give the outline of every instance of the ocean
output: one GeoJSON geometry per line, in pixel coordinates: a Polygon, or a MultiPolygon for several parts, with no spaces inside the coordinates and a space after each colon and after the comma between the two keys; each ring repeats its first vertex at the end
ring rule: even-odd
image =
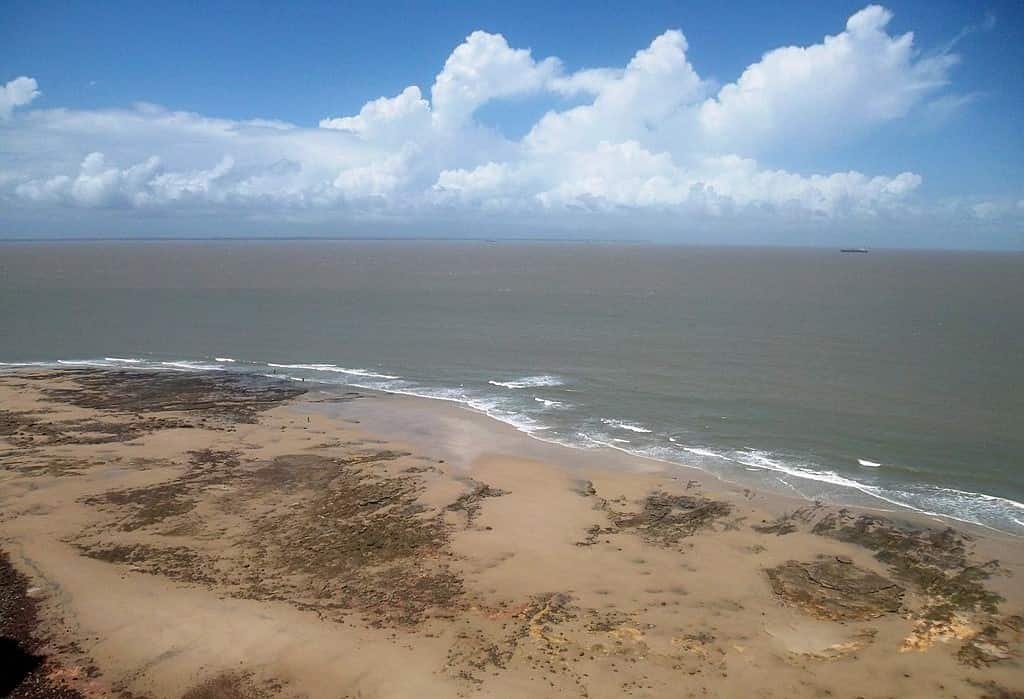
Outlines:
{"type": "Polygon", "coordinates": [[[397,241],[219,241],[107,242],[0,243],[0,370],[29,365],[247,372],[422,396],[461,403],[537,437],[584,449],[602,446],[699,468],[731,481],[837,503],[922,511],[1024,535],[1024,254],[874,250],[865,255],[818,249],[721,248],[612,243],[397,241]]]}

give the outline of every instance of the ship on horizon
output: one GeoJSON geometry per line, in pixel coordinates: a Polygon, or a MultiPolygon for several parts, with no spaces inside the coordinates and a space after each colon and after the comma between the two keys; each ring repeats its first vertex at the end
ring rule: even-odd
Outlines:
{"type": "Polygon", "coordinates": [[[843,248],[839,251],[842,253],[867,253],[870,251],[866,248],[861,248],[843,248]]]}

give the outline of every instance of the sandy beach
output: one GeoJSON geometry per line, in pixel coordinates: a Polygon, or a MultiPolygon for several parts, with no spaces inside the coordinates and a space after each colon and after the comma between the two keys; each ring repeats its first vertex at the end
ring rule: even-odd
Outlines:
{"type": "Polygon", "coordinates": [[[904,513],[846,509],[754,491],[687,469],[604,449],[582,450],[541,442],[482,415],[438,401],[220,373],[75,370],[15,370],[0,374],[0,630],[9,663],[0,691],[27,697],[509,697],[513,696],[1024,697],[1024,545],[1018,537],[904,513]]]}

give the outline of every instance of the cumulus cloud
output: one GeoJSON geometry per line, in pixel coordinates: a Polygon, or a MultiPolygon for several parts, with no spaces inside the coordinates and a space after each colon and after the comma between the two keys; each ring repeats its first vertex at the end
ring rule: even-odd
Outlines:
{"type": "Polygon", "coordinates": [[[619,72],[608,68],[588,69],[569,74],[565,72],[560,60],[553,56],[536,62],[529,50],[511,48],[504,36],[476,30],[453,50],[435,79],[430,91],[431,101],[424,99],[418,86],[410,86],[393,98],[384,97],[368,102],[356,116],[328,118],[320,121],[320,127],[349,131],[369,137],[399,134],[421,136],[428,121],[440,129],[453,129],[465,126],[477,109],[488,102],[551,91],[566,96],[599,93],[619,72]]]}
{"type": "Polygon", "coordinates": [[[913,32],[892,36],[885,32],[893,13],[874,4],[849,17],[845,31],[809,47],[784,47],[766,53],[760,61],[748,67],[736,82],[728,84],[699,107],[700,132],[709,144],[750,153],[797,141],[826,142],[908,114],[909,110],[949,82],[949,70],[957,61],[957,57],[947,53],[921,58],[913,45],[913,32]]]}
{"type": "MultiPolygon", "coordinates": [[[[619,77],[604,81],[592,103],[567,110],[548,112],[526,136],[525,145],[535,151],[571,150],[594,145],[604,141],[653,140],[665,136],[667,128],[674,125],[672,118],[687,106],[692,105],[703,95],[704,84],[686,58],[687,42],[681,31],[671,29],[653,40],[649,47],[636,53],[619,77]]],[[[672,140],[687,139],[683,131],[671,135],[672,140]]]]}
{"type": "Polygon", "coordinates": [[[753,207],[823,216],[850,214],[872,215],[897,205],[920,185],[921,177],[912,173],[870,177],[856,171],[805,176],[783,170],[762,169],[755,160],[732,155],[704,158],[682,167],[667,153],[653,153],[634,141],[615,143],[605,141],[592,150],[579,151],[543,161],[531,160],[512,166],[492,162],[471,170],[442,171],[433,189],[438,196],[488,210],[499,208],[511,193],[545,210],[609,211],[653,209],[711,215],[753,207]]]}
{"type": "Polygon", "coordinates": [[[35,202],[68,204],[86,207],[145,207],[189,200],[206,201],[217,197],[215,184],[231,171],[235,161],[227,155],[212,169],[186,172],[168,172],[163,169],[160,159],[154,156],[142,162],[123,169],[108,165],[103,153],[93,152],[85,157],[76,176],[59,175],[43,180],[31,180],[18,185],[16,191],[18,195],[35,202]]]}
{"type": "Polygon", "coordinates": [[[301,210],[339,221],[367,212],[417,221],[502,212],[502,222],[556,220],[579,226],[625,211],[634,222],[649,212],[683,221],[745,215],[865,220],[907,209],[922,181],[915,173],[799,172],[782,168],[779,155],[798,142],[826,151],[839,136],[867,132],[942,97],[957,57],[945,52],[925,56],[915,48],[912,33],[888,34],[891,12],[871,5],[850,17],[842,31],[810,46],[774,49],[718,90],[690,64],[686,35],[674,28],[659,35],[621,67],[598,66],[570,72],[557,57],[536,58],[529,49],[512,47],[503,35],[476,30],[451,52],[427,91],[411,84],[398,94],[370,100],[354,114],[324,117],[314,129],[267,119],[243,121],[220,119],[143,104],[113,110],[14,110],[39,94],[34,79],[18,77],[0,92],[0,132],[6,151],[0,158],[0,201],[31,210],[64,207],[209,212],[223,216],[271,216],[301,210]],[[518,140],[479,124],[474,116],[482,106],[529,96],[547,99],[551,108],[518,140]]]}
{"type": "Polygon", "coordinates": [[[35,79],[23,76],[7,82],[0,90],[0,119],[9,119],[14,109],[28,104],[41,94],[35,79]]]}
{"type": "Polygon", "coordinates": [[[511,48],[503,36],[476,30],[450,54],[442,70],[436,77],[431,92],[435,120],[443,126],[454,127],[464,123],[478,107],[494,99],[510,97],[538,92],[560,72],[560,63],[554,57],[535,62],[529,50],[511,48]]]}
{"type": "Polygon", "coordinates": [[[365,104],[357,115],[344,117],[323,119],[318,123],[321,128],[341,130],[356,134],[366,140],[385,140],[390,142],[396,136],[403,140],[411,140],[425,133],[431,123],[431,106],[422,96],[418,86],[409,86],[394,98],[382,97],[365,104]]]}

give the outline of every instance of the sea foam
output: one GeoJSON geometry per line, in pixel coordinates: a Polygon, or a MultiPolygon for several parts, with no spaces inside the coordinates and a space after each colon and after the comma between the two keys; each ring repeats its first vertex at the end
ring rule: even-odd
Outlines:
{"type": "Polygon", "coordinates": [[[551,375],[539,375],[537,376],[528,376],[505,381],[489,380],[488,383],[495,386],[512,389],[543,387],[550,387],[563,385],[564,381],[559,377],[551,375]]]}
{"type": "Polygon", "coordinates": [[[354,369],[342,367],[332,364],[317,363],[315,364],[291,364],[267,363],[267,366],[278,368],[295,369],[302,369],[314,371],[319,371],[344,374],[372,378],[377,378],[389,380],[393,380],[401,378],[400,376],[379,373],[359,368],[354,369]]]}
{"type": "Polygon", "coordinates": [[[162,361],[161,365],[181,370],[216,371],[224,371],[223,367],[196,361],[179,360],[173,361],[162,361]]]}
{"type": "MultiPolygon", "coordinates": [[[[728,479],[730,464],[733,472],[771,473],[773,479],[805,497],[844,498],[835,491],[803,492],[791,480],[858,492],[880,502],[932,516],[943,517],[988,527],[997,522],[1003,532],[1024,529],[1022,518],[1011,514],[1024,511],[1024,504],[1005,497],[920,483],[886,484],[861,481],[815,464],[798,462],[791,457],[751,448],[717,450],[710,447],[678,444],[676,437],[653,436],[654,430],[635,422],[608,418],[600,419],[603,425],[639,435],[632,441],[604,434],[575,431],[572,424],[545,423],[540,418],[548,408],[568,407],[560,402],[538,397],[488,392],[486,387],[450,387],[425,385],[390,374],[323,363],[294,364],[239,362],[229,357],[214,357],[217,364],[190,360],[157,361],[122,357],[62,359],[54,362],[0,362],[0,367],[37,366],[84,366],[107,367],[129,366],[176,371],[235,371],[298,380],[302,377],[287,373],[267,373],[268,368],[323,372],[313,380],[451,402],[484,414],[537,439],[573,447],[606,447],[636,456],[679,465],[694,466],[728,479]]],[[[562,378],[553,375],[538,375],[506,380],[490,380],[486,384],[503,389],[514,389],[564,385],[562,378]]],[[[881,463],[857,457],[857,464],[872,469],[880,468],[881,463]]]]}
{"type": "Polygon", "coordinates": [[[606,418],[601,420],[601,422],[609,426],[638,433],[651,433],[652,430],[642,426],[620,420],[606,418]]]}

